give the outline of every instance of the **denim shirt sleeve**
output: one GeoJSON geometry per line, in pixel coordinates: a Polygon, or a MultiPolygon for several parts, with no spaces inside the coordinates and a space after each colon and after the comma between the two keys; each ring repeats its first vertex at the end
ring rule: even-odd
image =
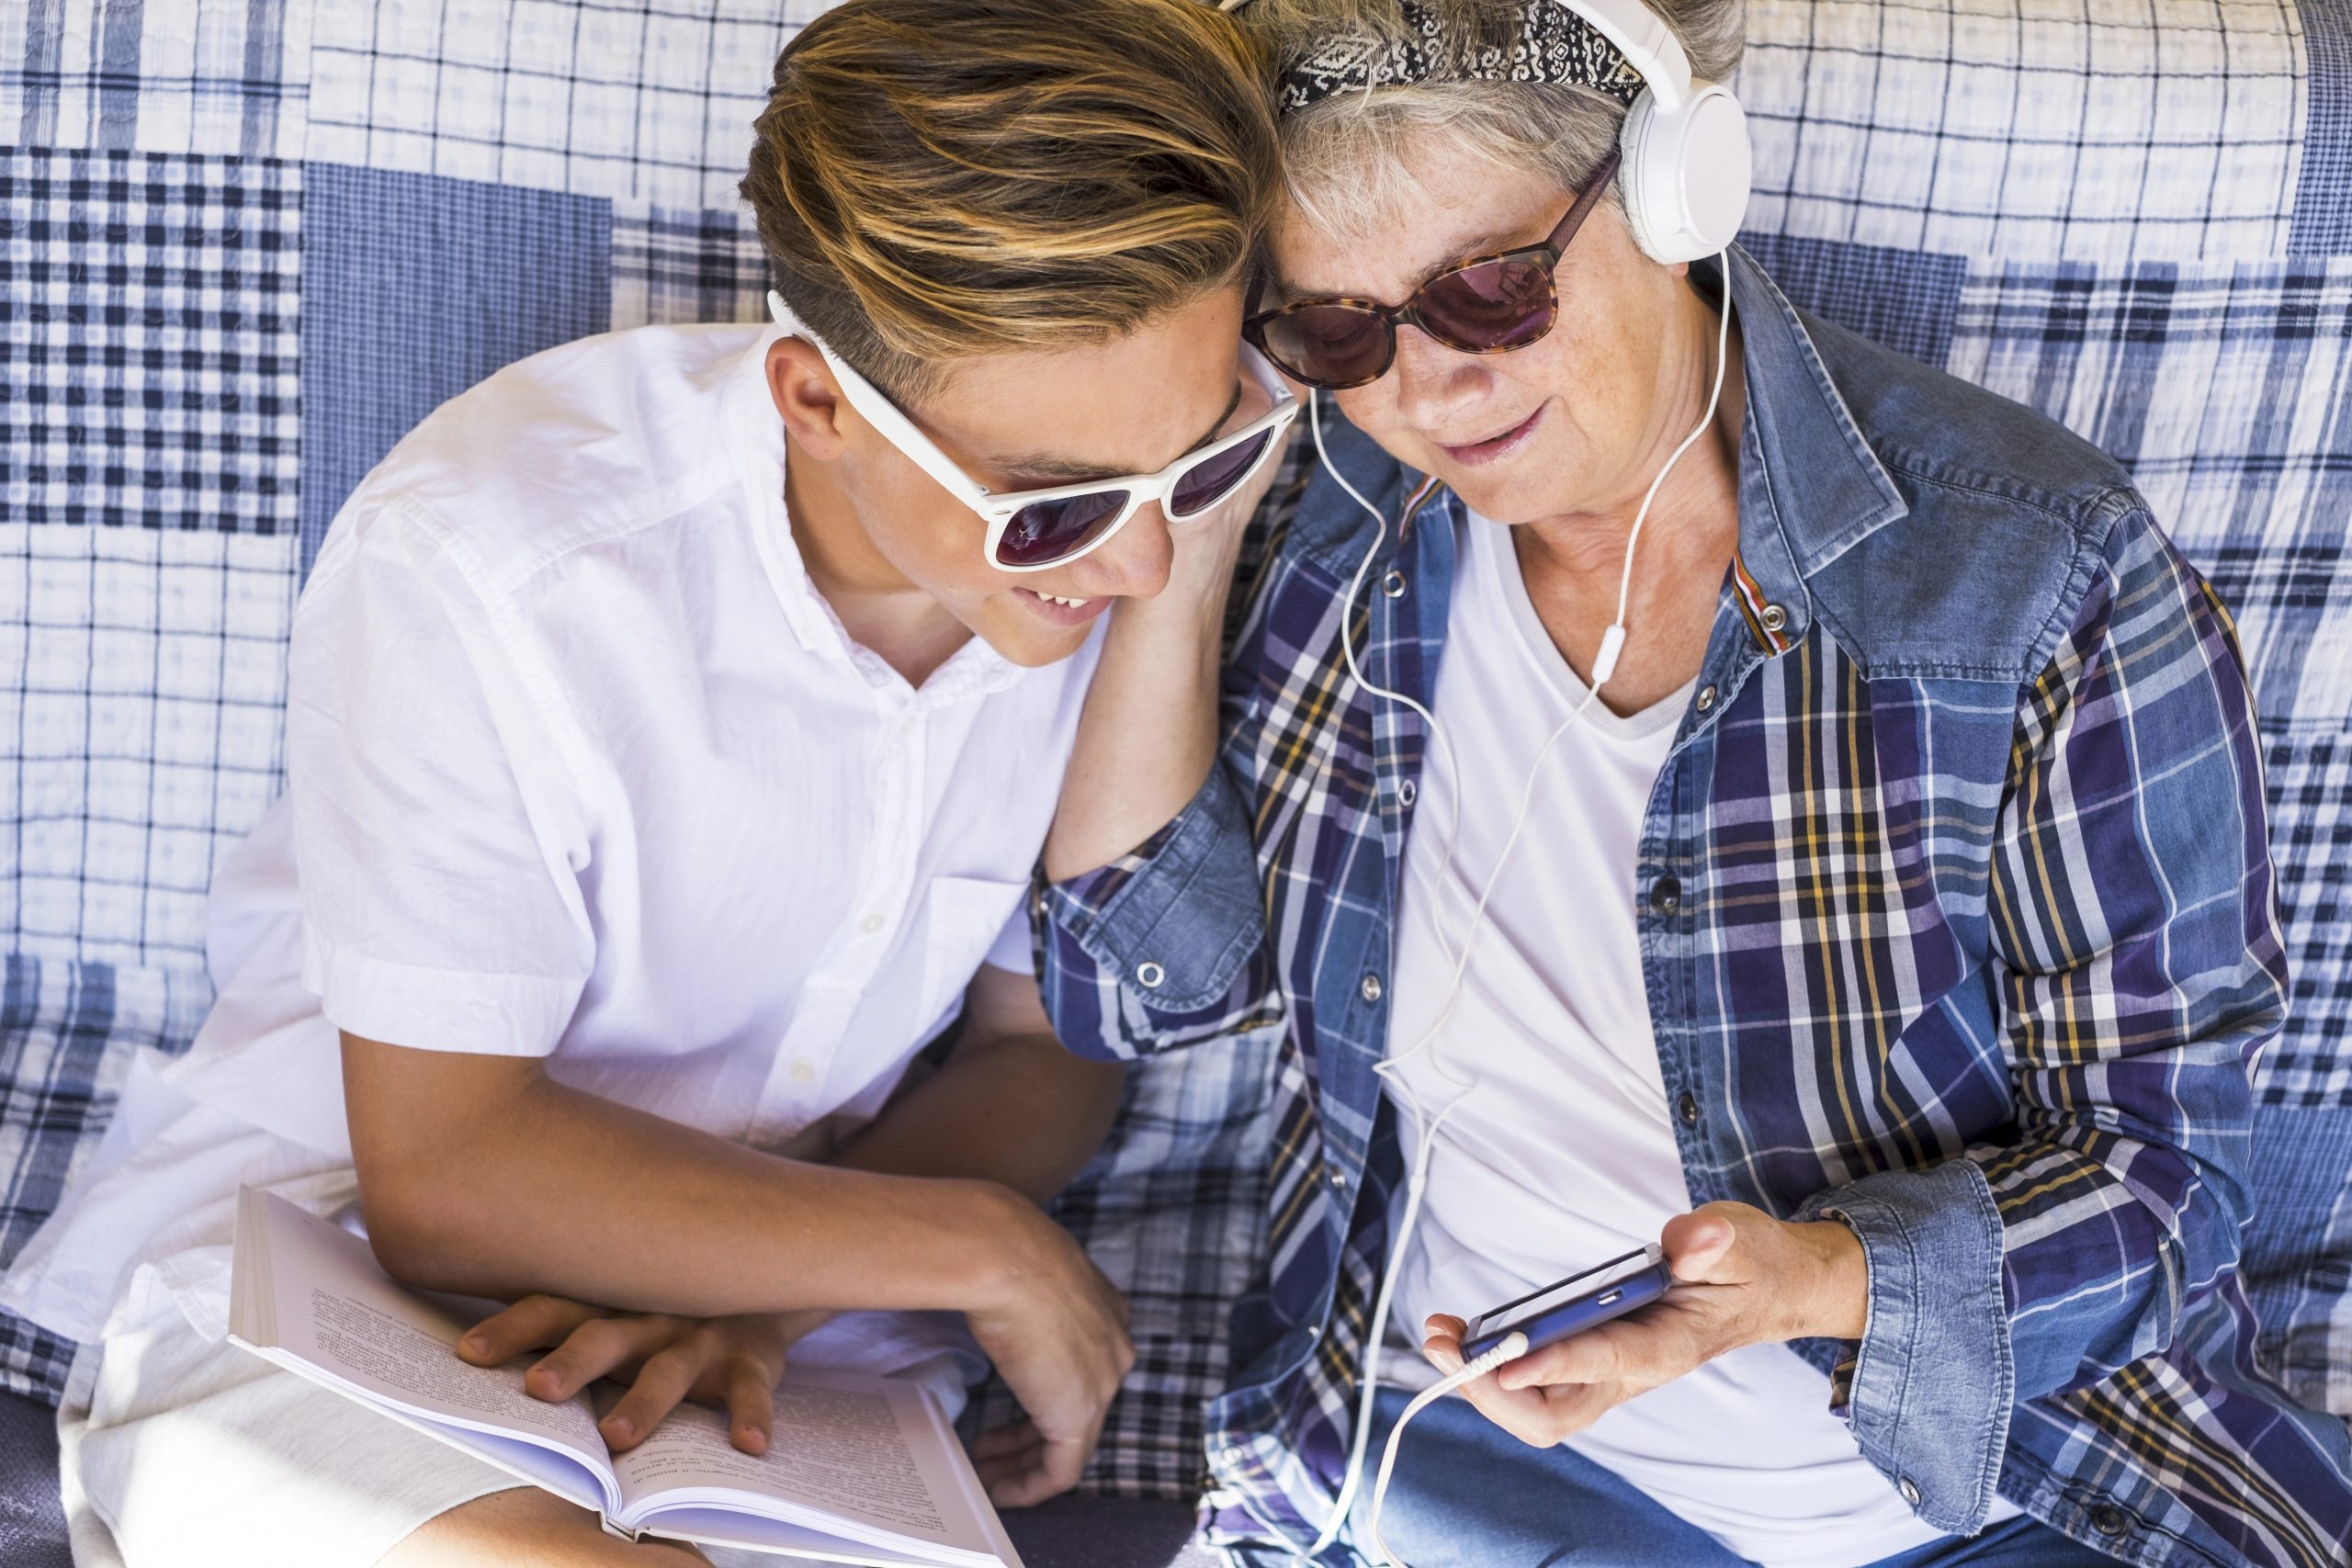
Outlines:
{"type": "Polygon", "coordinates": [[[1222,761],[1183,810],[1137,849],[1102,868],[1059,883],[1037,882],[1038,975],[1048,1015],[1062,1043],[1079,1054],[1108,1059],[1131,1059],[1261,1026],[1280,1014],[1267,953],[1256,857],[1241,790],[1222,761]]]}
{"type": "Polygon", "coordinates": [[[1868,1325],[1842,1392],[1861,1449],[1932,1526],[1962,1533],[1978,1528],[1994,1494],[2013,1404],[2088,1386],[2170,1343],[2185,1306],[2233,1273],[2248,1203],[2243,1176],[2252,1119],[2251,1061],[2282,1020],[2286,987],[2251,701],[2227,615],[2132,496],[2120,493],[2086,549],[2082,601],[2044,670],[2022,690],[2008,780],[1991,849],[1990,942],[2015,1109],[2015,1138],[1921,1171],[1877,1173],[1816,1196],[1798,1216],[1841,1218],[1862,1241],[1870,1273],[1868,1325]]]}
{"type": "Polygon", "coordinates": [[[1919,1171],[1888,1171],[1860,1179],[1815,1200],[1793,1217],[1843,1221],[1862,1241],[1869,1269],[1869,1306],[1864,1337],[1833,1380],[1833,1401],[1849,1418],[1862,1453],[1892,1479],[1926,1524],[1960,1535],[1980,1529],[1997,1481],[2016,1390],[2009,1326],[2001,1289],[2002,1222],[1982,1168],[1964,1157],[1919,1171]]]}

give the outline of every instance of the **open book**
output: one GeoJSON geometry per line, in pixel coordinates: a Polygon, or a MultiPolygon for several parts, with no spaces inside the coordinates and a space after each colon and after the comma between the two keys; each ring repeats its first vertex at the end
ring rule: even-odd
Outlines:
{"type": "Polygon", "coordinates": [[[724,1416],[700,1406],[682,1405],[640,1446],[616,1456],[603,1443],[587,1393],[560,1404],[533,1399],[523,1388],[524,1362],[488,1370],[461,1361],[454,1348],[468,1323],[383,1274],[365,1241],[276,1196],[248,1187],[240,1192],[232,1291],[231,1339],[264,1358],[601,1515],[609,1529],[884,1568],[1021,1568],[956,1434],[932,1398],[910,1383],[841,1371],[793,1369],[778,1391],[770,1451],[756,1459],[732,1448],[724,1416]]]}

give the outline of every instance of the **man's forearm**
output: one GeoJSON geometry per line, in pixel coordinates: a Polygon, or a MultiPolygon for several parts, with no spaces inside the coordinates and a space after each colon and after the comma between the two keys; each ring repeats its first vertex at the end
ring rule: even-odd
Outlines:
{"type": "MultiPolygon", "coordinates": [[[[1091,683],[1058,809],[1043,853],[1046,875],[1057,882],[1096,868],[1139,845],[1177,815],[1200,789],[1215,759],[1219,734],[1218,683],[1226,609],[1243,532],[1235,512],[1221,511],[1180,530],[1169,584],[1156,599],[1124,599],[1114,610],[1097,671],[1091,683]]],[[[1254,507],[1264,492],[1262,483],[1230,505],[1254,507]]]]}
{"type": "Polygon", "coordinates": [[[1062,1189],[1101,1145],[1116,1112],[1125,1071],[1115,1065],[1082,1060],[1067,1053],[1048,1035],[1014,1035],[978,1040],[960,1047],[939,1070],[902,1094],[842,1150],[835,1163],[845,1168],[939,1179],[960,1178],[994,1181],[1043,1203],[1062,1189]]]}
{"type": "Polygon", "coordinates": [[[353,1103],[376,1107],[375,1125],[427,1116],[457,1134],[430,1139],[369,1134],[369,1123],[355,1117],[354,1143],[371,1239],[389,1269],[412,1283],[501,1298],[538,1291],[632,1310],[708,1316],[792,1309],[967,1309],[1001,1294],[1020,1268],[1020,1231],[1036,1221],[1032,1206],[994,1183],[920,1179],[788,1161],[545,1079],[505,1078],[484,1067],[485,1096],[460,1100],[440,1078],[422,1101],[401,1078],[411,1069],[447,1066],[401,1058],[434,1055],[345,1039],[346,1086],[353,1103]]]}

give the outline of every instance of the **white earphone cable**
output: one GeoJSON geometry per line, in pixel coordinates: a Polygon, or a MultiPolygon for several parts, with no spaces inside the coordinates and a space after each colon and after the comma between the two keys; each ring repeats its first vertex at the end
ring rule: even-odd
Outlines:
{"type": "MultiPolygon", "coordinates": [[[[1720,251],[1716,257],[1726,284],[1721,307],[1713,385],[1702,417],[1666,460],[1645,492],[1624,550],[1614,618],[1603,635],[1584,695],[1545,739],[1532,762],[1510,830],[1476,903],[1437,1015],[1413,1044],[1376,1064],[1374,1070],[1401,1098],[1420,1129],[1397,1229],[1369,1324],[1361,1372],[1359,1406],[1346,1470],[1329,1517],[1313,1542],[1303,1550],[1290,1541],[1295,1561],[1312,1560],[1342,1532],[1360,1484],[1378,1387],[1377,1374],[1396,1283],[1419,1215],[1438,1131],[1476,1088],[1476,1079],[1458,1077],[1432,1055],[1431,1067],[1461,1089],[1432,1118],[1426,1114],[1409,1083],[1395,1075],[1400,1066],[1429,1047],[1448,1021],[1459,999],[1472,951],[1490,901],[1528,820],[1541,773],[1552,748],[1589,710],[1616,670],[1626,638],[1626,620],[1636,547],[1653,503],[1666,479],[1714,421],[1726,372],[1730,308],[1727,263],[1720,251]]],[[[1431,710],[1409,695],[1374,683],[1363,672],[1351,638],[1352,606],[1385,539],[1388,520],[1345,477],[1329,457],[1319,416],[1320,393],[1309,394],[1309,423],[1319,462],[1333,479],[1375,523],[1375,534],[1351,581],[1340,609],[1342,654],[1351,675],[1368,693],[1406,705],[1423,720],[1456,784],[1440,865],[1451,865],[1461,819],[1461,773],[1450,743],[1431,710]]],[[[1525,1338],[1516,1335],[1415,1398],[1392,1427],[1376,1480],[1366,1535],[1382,1568],[1406,1568],[1387,1550],[1380,1535],[1380,1520],[1403,1431],[1411,1418],[1434,1400],[1525,1352],[1525,1338]]],[[[1446,946],[1442,918],[1436,920],[1441,947],[1446,946]]]]}

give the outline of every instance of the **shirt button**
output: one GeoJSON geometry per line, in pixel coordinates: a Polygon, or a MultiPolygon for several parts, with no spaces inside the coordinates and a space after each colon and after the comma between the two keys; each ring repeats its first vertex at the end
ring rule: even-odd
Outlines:
{"type": "Polygon", "coordinates": [[[1908,1477],[1899,1479],[1897,1487],[1899,1494],[1906,1505],[1917,1508],[1920,1501],[1920,1494],[1915,1483],[1908,1477]]]}
{"type": "Polygon", "coordinates": [[[1660,915],[1671,915],[1680,908],[1681,888],[1678,878],[1670,874],[1661,877],[1653,884],[1649,898],[1650,909],[1660,915]]]}
{"type": "Polygon", "coordinates": [[[1377,1003],[1383,996],[1383,985],[1377,975],[1366,974],[1360,983],[1360,995],[1366,1003],[1377,1003]]]}
{"type": "Polygon", "coordinates": [[[1409,808],[1415,804],[1418,795],[1417,785],[1414,781],[1408,779],[1400,783],[1397,788],[1397,797],[1401,806],[1409,808]]]}
{"type": "Polygon", "coordinates": [[[809,1063],[803,1059],[791,1064],[790,1074],[795,1083],[807,1084],[815,1078],[815,1070],[809,1063]]]}
{"type": "Polygon", "coordinates": [[[1686,1126],[1695,1126],[1699,1122],[1700,1110],[1697,1100],[1691,1093],[1685,1091],[1678,1098],[1676,1109],[1679,1117],[1686,1126]]]}
{"type": "Polygon", "coordinates": [[[2091,1521],[2095,1529],[2104,1535],[2114,1537],[2123,1535],[2129,1527],[2129,1518],[2121,1508],[2110,1504],[2100,1506],[2093,1510],[2091,1521]]]}
{"type": "Polygon", "coordinates": [[[1701,713],[1708,712],[1713,705],[1716,695],[1716,686],[1710,684],[1701,689],[1696,695],[1696,709],[1701,713]]]}
{"type": "Polygon", "coordinates": [[[1329,1184],[1334,1190],[1343,1191],[1348,1184],[1344,1171],[1333,1168],[1329,1173],[1329,1184]]]}
{"type": "Polygon", "coordinates": [[[869,913],[860,920],[860,928],[864,932],[872,933],[879,931],[885,924],[884,917],[878,913],[869,913]]]}
{"type": "Polygon", "coordinates": [[[1399,598],[1405,593],[1408,585],[1405,574],[1400,570],[1392,569],[1383,577],[1381,585],[1383,593],[1393,600],[1399,598]]]}
{"type": "Polygon", "coordinates": [[[1221,1462],[1227,1466],[1238,1466],[1247,1456],[1245,1450],[1239,1447],[1228,1445],[1222,1450],[1219,1456],[1221,1462]]]}
{"type": "Polygon", "coordinates": [[[1760,611],[1758,616],[1759,623],[1766,631],[1776,633],[1783,629],[1787,622],[1787,614],[1783,607],[1776,604],[1768,604],[1760,611]]]}
{"type": "Polygon", "coordinates": [[[1166,976],[1164,967],[1157,962],[1147,961],[1136,966],[1134,978],[1146,989],[1156,989],[1164,983],[1166,976]]]}

